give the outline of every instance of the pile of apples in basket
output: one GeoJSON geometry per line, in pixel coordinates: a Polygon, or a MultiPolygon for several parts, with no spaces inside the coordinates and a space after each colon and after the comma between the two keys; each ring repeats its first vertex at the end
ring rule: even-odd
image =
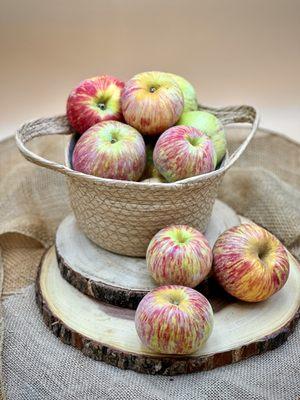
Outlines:
{"type": "MultiPolygon", "coordinates": [[[[83,173],[109,179],[166,184],[194,176],[211,172],[219,166],[225,156],[227,147],[224,127],[217,117],[203,110],[199,110],[195,89],[186,79],[170,73],[158,72],[145,72],[137,75],[125,83],[111,76],[100,76],[84,80],[70,94],[67,103],[67,117],[71,126],[80,136],[73,151],[72,168],[83,173]]],[[[143,344],[156,352],[168,354],[191,354],[206,342],[213,328],[213,312],[209,301],[194,288],[208,276],[217,281],[224,290],[241,301],[250,302],[264,301],[283,287],[289,275],[289,262],[286,250],[277,238],[263,228],[253,223],[246,223],[232,228],[220,235],[212,250],[204,235],[192,227],[181,225],[168,226],[157,233],[150,242],[146,256],[148,271],[159,286],[144,297],[136,310],[135,324],[137,332],[143,344]]]]}

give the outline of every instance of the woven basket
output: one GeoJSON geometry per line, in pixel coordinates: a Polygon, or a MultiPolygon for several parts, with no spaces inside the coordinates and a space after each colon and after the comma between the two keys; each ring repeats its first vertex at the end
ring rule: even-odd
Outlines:
{"type": "Polygon", "coordinates": [[[226,125],[236,123],[247,123],[251,124],[250,132],[246,139],[234,153],[226,157],[219,169],[212,172],[173,183],[149,183],[104,179],[88,175],[72,170],[70,162],[75,140],[73,134],[66,152],[66,166],[45,159],[35,154],[26,147],[26,143],[35,137],[58,134],[68,134],[72,133],[66,117],[62,116],[35,120],[25,124],[16,132],[16,141],[19,149],[26,159],[38,165],[63,173],[67,176],[71,205],[79,225],[82,230],[93,242],[110,251],[120,254],[131,256],[145,256],[148,243],[158,230],[170,224],[188,224],[204,232],[207,226],[217,194],[220,183],[226,171],[234,164],[244,151],[254,135],[258,125],[258,116],[256,110],[249,106],[228,107],[216,109],[200,106],[200,108],[214,114],[226,125]]]}

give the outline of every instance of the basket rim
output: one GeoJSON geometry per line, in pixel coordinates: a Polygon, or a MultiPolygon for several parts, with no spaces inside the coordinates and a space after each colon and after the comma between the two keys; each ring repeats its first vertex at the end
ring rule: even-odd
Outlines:
{"type": "Polygon", "coordinates": [[[29,150],[26,144],[34,138],[49,135],[67,135],[73,137],[74,132],[69,125],[66,115],[44,118],[40,118],[22,125],[16,132],[16,142],[20,151],[26,159],[40,166],[62,173],[71,179],[83,181],[101,185],[119,187],[129,187],[143,189],[158,189],[167,190],[195,185],[201,182],[222,176],[235,162],[242,154],[252,139],[258,127],[259,121],[259,115],[257,111],[254,107],[247,105],[231,106],[219,108],[215,108],[199,105],[197,110],[210,112],[219,118],[225,127],[229,125],[250,124],[252,129],[242,144],[231,154],[223,160],[221,165],[218,169],[205,174],[190,177],[179,181],[166,183],[162,182],[142,182],[119,180],[104,178],[86,174],[71,169],[69,164],[68,157],[65,156],[66,165],[60,164],[42,157],[29,150]]]}

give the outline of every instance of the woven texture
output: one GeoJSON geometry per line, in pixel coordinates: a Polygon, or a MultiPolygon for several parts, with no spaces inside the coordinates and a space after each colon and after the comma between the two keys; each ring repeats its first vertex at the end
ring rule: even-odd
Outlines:
{"type": "Polygon", "coordinates": [[[256,129],[258,121],[255,110],[248,106],[222,108],[218,110],[208,109],[215,113],[225,125],[229,123],[240,122],[247,122],[252,125],[247,140],[236,152],[232,152],[223,162],[220,168],[202,176],[188,178],[178,183],[162,184],[127,182],[117,181],[84,175],[70,168],[73,148],[75,144],[74,135],[66,152],[66,166],[53,163],[50,158],[37,158],[35,154],[27,151],[26,144],[34,138],[55,133],[70,133],[66,118],[63,116],[36,120],[23,125],[17,133],[17,142],[21,151],[27,159],[41,166],[61,172],[67,176],[71,205],[81,230],[94,242],[100,246],[116,253],[131,256],[145,256],[148,243],[157,231],[173,223],[191,225],[203,232],[207,226],[217,194],[220,183],[226,171],[239,159],[256,129]]]}
{"type": "Polygon", "coordinates": [[[70,198],[72,207],[77,220],[83,232],[94,242],[109,251],[130,256],[145,256],[148,244],[157,231],[172,223],[191,225],[203,232],[206,228],[223,174],[223,173],[189,187],[182,186],[175,190],[158,190],[150,184],[140,193],[138,188],[126,190],[122,187],[96,186],[91,182],[84,182],[68,178],[70,198]]]}
{"type": "MultiPolygon", "coordinates": [[[[2,373],[8,400],[75,399],[208,399],[268,399],[273,400],[296,399],[300,396],[299,380],[300,332],[299,328],[290,337],[285,345],[273,351],[237,364],[208,372],[171,378],[141,375],[130,371],[123,371],[85,357],[78,351],[63,344],[49,332],[42,322],[35,302],[32,282],[43,249],[52,243],[57,225],[70,210],[65,179],[62,175],[36,167],[23,160],[16,148],[12,138],[0,144],[0,248],[4,272],[3,292],[6,296],[4,302],[4,313],[0,333],[5,329],[2,373]],[[26,289],[21,289],[30,284],[26,289]]],[[[259,131],[247,150],[235,165],[226,175],[220,187],[219,196],[240,213],[263,225],[282,239],[295,256],[300,256],[300,146],[279,136],[259,131]]],[[[65,143],[63,137],[47,137],[32,144],[31,148],[37,153],[58,161],[63,161],[62,149],[65,143]]],[[[229,131],[230,151],[234,151],[245,137],[245,133],[241,129],[229,131]]]]}

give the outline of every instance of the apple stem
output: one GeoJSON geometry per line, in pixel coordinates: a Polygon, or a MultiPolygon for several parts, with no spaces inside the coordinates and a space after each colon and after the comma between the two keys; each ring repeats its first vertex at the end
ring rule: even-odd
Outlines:
{"type": "Polygon", "coordinates": [[[101,110],[105,110],[106,109],[106,105],[103,103],[99,103],[98,106],[101,110]]]}

